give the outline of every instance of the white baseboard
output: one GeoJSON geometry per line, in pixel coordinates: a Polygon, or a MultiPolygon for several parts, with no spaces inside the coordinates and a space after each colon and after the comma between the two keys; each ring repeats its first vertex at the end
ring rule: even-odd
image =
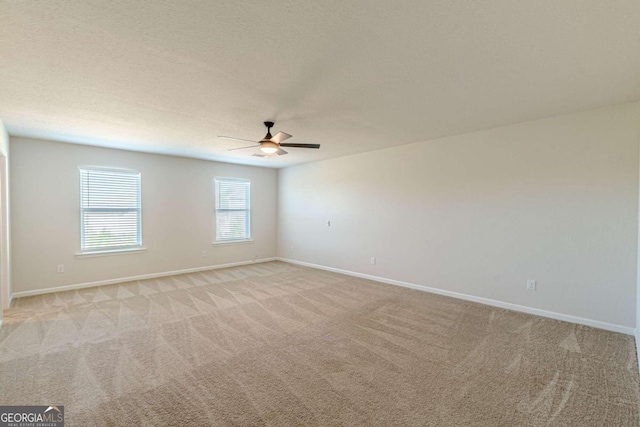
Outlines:
{"type": "Polygon", "coordinates": [[[28,291],[16,292],[12,294],[12,299],[15,298],[30,296],[73,290],[98,286],[115,284],[132,281],[150,279],[175,275],[191,273],[209,270],[220,269],[238,266],[268,262],[276,260],[276,257],[258,259],[254,261],[253,260],[222,264],[171,271],[134,276],[98,281],[47,288],[28,291]]]}
{"type": "MultiPolygon", "coordinates": [[[[446,290],[351,271],[290,259],[278,257],[267,258],[223,264],[141,275],[55,287],[12,293],[11,299],[16,298],[65,291],[132,281],[149,279],[216,269],[220,269],[257,263],[262,263],[277,260],[299,265],[343,274],[403,287],[474,302],[505,309],[522,312],[549,318],[635,336],[636,340],[636,346],[639,346],[639,336],[634,328],[540,309],[510,303],[446,290]]],[[[640,346],[637,354],[640,354],[640,346]]],[[[0,327],[2,323],[0,319],[0,327]]]]}
{"type": "Polygon", "coordinates": [[[635,336],[636,332],[635,328],[564,314],[495,300],[431,287],[356,272],[300,261],[278,257],[277,259],[281,261],[308,267],[339,273],[384,283],[418,290],[431,293],[479,303],[500,308],[536,315],[544,317],[592,327],[635,336]]]}

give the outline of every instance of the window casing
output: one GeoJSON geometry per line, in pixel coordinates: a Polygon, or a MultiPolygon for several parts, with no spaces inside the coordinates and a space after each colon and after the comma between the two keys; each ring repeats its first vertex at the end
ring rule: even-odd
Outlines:
{"type": "Polygon", "coordinates": [[[215,207],[216,209],[215,222],[215,243],[250,241],[251,237],[250,181],[236,178],[214,178],[215,207]]]}
{"type": "Polygon", "coordinates": [[[93,167],[80,167],[80,205],[81,227],[81,253],[126,251],[142,247],[141,218],[141,175],[139,171],[124,169],[93,167]]]}

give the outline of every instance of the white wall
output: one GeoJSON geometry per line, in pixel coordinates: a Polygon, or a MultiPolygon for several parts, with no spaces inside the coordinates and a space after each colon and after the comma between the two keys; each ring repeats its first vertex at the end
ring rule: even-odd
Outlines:
{"type": "Polygon", "coordinates": [[[0,324],[2,320],[3,309],[8,308],[11,302],[11,287],[9,237],[9,175],[8,168],[9,146],[9,137],[2,121],[0,119],[0,324]]]}
{"type": "Polygon", "coordinates": [[[302,261],[520,305],[632,328],[636,326],[636,256],[638,241],[638,102],[520,124],[292,167],[279,170],[278,256],[302,261]],[[525,290],[526,279],[537,279],[538,291],[525,290]],[[371,256],[377,257],[377,265],[369,265],[371,256]]]}
{"type": "Polygon", "coordinates": [[[54,287],[251,260],[255,257],[267,258],[276,256],[276,218],[277,170],[166,156],[11,137],[11,215],[13,292],[17,293],[54,287]],[[122,167],[140,170],[142,175],[142,215],[143,246],[149,250],[145,253],[82,258],[75,257],[80,248],[79,182],[79,165],[122,167]],[[252,243],[214,246],[214,215],[213,180],[215,176],[241,177],[252,180],[252,243]],[[65,264],[65,273],[56,274],[57,264],[65,264]],[[201,258],[201,251],[207,251],[207,258],[201,258]]]}

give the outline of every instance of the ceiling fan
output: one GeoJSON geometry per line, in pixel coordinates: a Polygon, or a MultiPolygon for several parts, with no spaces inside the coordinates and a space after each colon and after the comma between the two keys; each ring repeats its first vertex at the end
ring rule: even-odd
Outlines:
{"type": "Polygon", "coordinates": [[[320,149],[320,144],[285,143],[282,143],[293,136],[283,132],[279,132],[274,136],[271,135],[270,129],[274,126],[274,122],[265,121],[264,124],[267,128],[267,133],[263,139],[259,141],[254,141],[245,139],[226,136],[218,136],[218,138],[250,142],[255,144],[251,146],[230,149],[227,151],[232,151],[259,147],[262,152],[268,155],[274,154],[281,155],[289,154],[280,147],[320,149]]]}

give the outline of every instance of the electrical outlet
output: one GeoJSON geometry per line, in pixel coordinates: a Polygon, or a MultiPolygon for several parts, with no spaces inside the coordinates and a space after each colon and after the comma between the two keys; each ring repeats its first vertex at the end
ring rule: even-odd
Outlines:
{"type": "Polygon", "coordinates": [[[207,256],[207,252],[206,251],[202,251],[201,253],[201,257],[204,258],[207,256]]]}
{"type": "Polygon", "coordinates": [[[527,290],[535,291],[536,289],[536,281],[534,280],[527,280],[527,282],[526,286],[527,290]]]}
{"type": "Polygon", "coordinates": [[[64,273],[65,269],[64,270],[64,265],[62,264],[58,265],[57,266],[57,273],[64,273]]]}
{"type": "Polygon", "coordinates": [[[371,257],[370,259],[370,263],[371,265],[375,265],[376,263],[376,257],[371,257]]]}

